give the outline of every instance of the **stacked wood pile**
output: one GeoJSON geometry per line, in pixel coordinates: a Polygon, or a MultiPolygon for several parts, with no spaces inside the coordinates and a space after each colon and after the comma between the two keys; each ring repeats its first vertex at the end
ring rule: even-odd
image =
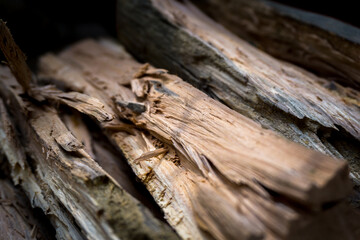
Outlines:
{"type": "MultiPolygon", "coordinates": [[[[314,75],[301,68],[274,58],[249,44],[208,17],[190,2],[150,0],[130,1],[118,0],[118,37],[125,47],[110,39],[86,39],[72,45],[57,53],[47,53],[39,58],[37,74],[32,73],[26,63],[24,55],[14,41],[4,22],[0,21],[0,45],[8,64],[0,67],[0,136],[2,159],[7,180],[0,183],[10,189],[0,195],[6,202],[14,202],[11,191],[25,193],[33,208],[40,208],[47,218],[37,219],[26,205],[30,221],[19,217],[14,206],[9,210],[0,203],[0,216],[10,220],[0,221],[0,229],[11,229],[28,238],[51,239],[51,233],[37,226],[43,221],[51,222],[57,239],[340,239],[357,239],[360,235],[360,219],[356,204],[360,179],[358,163],[360,131],[359,91],[331,82],[336,89],[325,88],[329,80],[314,75]],[[15,228],[11,222],[21,222],[22,229],[15,228]],[[9,177],[19,188],[15,188],[8,181],[9,177]]],[[[213,0],[196,3],[205,10],[221,2],[213,0]]]]}

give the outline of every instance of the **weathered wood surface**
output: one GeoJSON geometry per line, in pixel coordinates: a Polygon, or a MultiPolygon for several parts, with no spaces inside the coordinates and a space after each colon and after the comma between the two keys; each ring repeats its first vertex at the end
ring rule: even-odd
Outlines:
{"type": "Polygon", "coordinates": [[[264,0],[231,0],[226,2],[219,0],[197,0],[192,2],[197,5],[205,12],[214,19],[236,34],[274,56],[295,63],[313,71],[329,79],[359,90],[360,86],[360,29],[331,18],[286,6],[275,2],[264,0]]]}
{"type": "MultiPolygon", "coordinates": [[[[9,160],[12,176],[16,184],[21,183],[32,202],[41,191],[40,200],[35,206],[40,206],[45,213],[50,215],[57,232],[57,237],[61,239],[143,239],[177,239],[176,234],[164,223],[154,217],[150,211],[121,187],[121,182],[117,182],[112,176],[102,169],[90,155],[94,152],[87,153],[83,145],[67,128],[59,117],[56,109],[50,106],[54,104],[63,104],[89,116],[102,123],[112,120],[114,116],[107,112],[104,105],[97,99],[77,92],[63,92],[50,85],[40,87],[26,64],[24,55],[14,41],[7,28],[1,20],[1,49],[6,57],[10,68],[0,66],[0,95],[6,104],[12,119],[7,116],[5,107],[0,104],[2,114],[1,133],[2,149],[9,160]],[[15,124],[21,138],[18,140],[11,122],[15,124]]],[[[128,181],[123,182],[127,185],[128,181]]]]}
{"type": "Polygon", "coordinates": [[[31,239],[44,240],[48,240],[55,239],[55,234],[51,230],[51,225],[46,218],[34,212],[30,205],[29,201],[23,192],[15,187],[9,180],[0,179],[0,239],[9,240],[27,240],[31,239]]]}
{"type": "Polygon", "coordinates": [[[359,92],[354,90],[348,91],[339,85],[333,84],[337,91],[332,91],[323,86],[328,80],[319,78],[295,66],[275,59],[255,48],[228,31],[201,12],[197,8],[187,1],[177,1],[173,0],[165,1],[152,0],[126,1],[119,0],[117,18],[119,38],[126,48],[138,58],[149,62],[159,67],[164,67],[201,89],[211,96],[226,104],[231,108],[261,124],[265,128],[269,128],[280,133],[289,139],[326,154],[348,160],[350,164],[351,176],[357,184],[360,184],[359,156],[360,132],[359,92]]]}
{"type": "MultiPolygon", "coordinates": [[[[61,239],[82,239],[82,233],[86,239],[135,239],[139,238],[158,239],[177,238],[170,228],[158,220],[141,204],[121,187],[119,183],[99,166],[84,149],[80,141],[76,139],[59,118],[55,109],[47,106],[32,103],[23,93],[21,86],[15,80],[8,68],[1,67],[0,76],[0,94],[4,100],[21,135],[21,144],[26,148],[27,158],[23,157],[19,160],[15,155],[18,148],[10,148],[9,157],[12,161],[14,178],[19,178],[25,184],[32,184],[45,189],[41,204],[45,213],[49,214],[58,220],[58,224],[63,226],[57,229],[57,236],[61,239]],[[21,161],[31,164],[32,171],[28,171],[25,163],[23,163],[24,169],[17,165],[15,161],[21,161]],[[63,220],[63,213],[68,216],[63,220]],[[74,218],[77,225],[72,224],[74,218]]],[[[28,186],[22,187],[34,195],[29,196],[32,202],[40,196],[28,186]]]]}
{"type": "MultiPolygon", "coordinates": [[[[308,226],[318,227],[323,224],[315,219],[324,214],[320,206],[327,202],[337,201],[346,196],[346,189],[348,185],[345,161],[336,160],[286,140],[217,102],[175,76],[168,74],[165,70],[155,69],[147,65],[143,66],[135,61],[120,47],[109,41],[103,40],[98,42],[87,40],[66,49],[57,56],[49,53],[40,59],[40,74],[42,79],[71,90],[80,89],[85,93],[104,102],[106,109],[112,109],[112,114],[131,121],[134,125],[122,122],[117,118],[106,124],[100,124],[113,143],[123,152],[137,176],[141,179],[165,213],[165,217],[183,239],[201,239],[209,237],[218,239],[239,238],[247,239],[300,237],[309,234],[313,237],[320,232],[306,230],[308,226]],[[296,205],[308,206],[301,211],[296,205]]],[[[352,235],[351,230],[344,228],[337,232],[338,236],[352,235]]],[[[335,216],[342,213],[337,211],[335,206],[335,216]]],[[[340,226],[329,224],[332,229],[340,226]]]]}
{"type": "MultiPolygon", "coordinates": [[[[136,180],[136,176],[124,157],[112,145],[104,134],[102,133],[100,128],[94,123],[90,124],[89,120],[85,122],[80,114],[74,111],[70,114],[64,112],[61,116],[65,124],[75,137],[81,141],[87,153],[112,177],[119,183],[121,183],[121,187],[137,199],[143,204],[151,210],[154,215],[163,220],[163,214],[155,202],[154,202],[152,197],[142,183],[136,180]]],[[[106,129],[111,131],[111,128],[107,127],[106,129]]]]}
{"type": "MultiPolygon", "coordinates": [[[[52,192],[49,186],[40,178],[36,178],[35,174],[27,161],[25,151],[16,133],[2,100],[0,100],[1,117],[0,126],[0,141],[1,151],[5,154],[10,166],[12,179],[16,185],[20,185],[25,192],[31,203],[32,207],[40,208],[47,216],[50,220],[56,231],[56,239],[84,239],[72,219],[71,215],[65,210],[52,192]]],[[[2,67],[1,76],[2,81],[4,77],[3,68],[2,67]]]]}

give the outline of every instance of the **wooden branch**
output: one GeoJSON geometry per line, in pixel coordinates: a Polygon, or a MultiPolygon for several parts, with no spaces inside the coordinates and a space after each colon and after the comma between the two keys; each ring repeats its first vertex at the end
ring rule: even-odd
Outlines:
{"type": "MultiPolygon", "coordinates": [[[[54,203],[45,198],[45,203],[52,207],[63,205],[70,216],[74,218],[86,239],[112,239],[129,238],[170,239],[177,238],[170,228],[153,217],[151,212],[130,195],[107,173],[86,153],[79,142],[68,130],[58,116],[54,108],[36,105],[21,97],[23,92],[7,68],[2,67],[0,73],[1,81],[0,94],[5,101],[16,125],[22,135],[21,144],[25,146],[34,170],[35,181],[38,185],[42,183],[48,186],[54,197],[54,203]]],[[[68,235],[64,239],[83,239],[78,234],[60,230],[57,235],[68,235]]],[[[56,211],[51,213],[61,220],[61,215],[56,211]]],[[[25,176],[23,180],[27,182],[32,181],[25,176]]],[[[22,173],[21,169],[14,167],[13,171],[18,170],[22,173]]]]}
{"type": "MultiPolygon", "coordinates": [[[[270,1],[258,0],[253,1],[239,0],[224,1],[214,0],[203,0],[199,1],[192,1],[210,16],[236,34],[261,49],[276,57],[298,64],[317,73],[331,80],[358,90],[360,89],[360,30],[357,28],[334,19],[320,15],[300,10],[270,1]]],[[[332,85],[330,81],[329,86],[332,85]]]]}
{"type": "Polygon", "coordinates": [[[360,184],[359,151],[360,127],[359,92],[353,90],[349,91],[337,85],[338,91],[331,91],[323,86],[327,81],[287,63],[279,61],[262,52],[240,39],[206,16],[188,1],[162,1],[154,0],[126,1],[118,0],[118,36],[122,43],[139,59],[148,61],[157,66],[166,68],[225,104],[231,108],[261,124],[265,128],[269,128],[278,132],[289,139],[326,154],[340,158],[345,158],[350,161],[351,177],[360,184]]]}
{"type": "MultiPolygon", "coordinates": [[[[208,237],[219,239],[237,238],[254,239],[265,237],[283,238],[298,235],[316,233],[301,232],[304,226],[321,224],[314,219],[325,213],[319,207],[327,202],[338,201],[346,196],[348,185],[346,165],[343,161],[336,160],[287,141],[268,130],[264,130],[259,125],[208,97],[176,76],[168,74],[165,70],[155,69],[147,65],[143,66],[136,62],[117,45],[108,41],[98,42],[87,40],[70,47],[57,56],[48,54],[40,59],[40,71],[43,78],[71,89],[77,88],[83,89],[84,93],[99,99],[118,116],[132,121],[136,126],[132,130],[132,134],[119,128],[116,133],[104,130],[112,141],[124,154],[137,176],[141,179],[164,212],[167,220],[182,238],[201,239],[208,237]],[[101,73],[110,62],[117,66],[116,72],[127,72],[115,79],[110,79],[101,73]],[[303,210],[296,208],[295,202],[307,207],[303,210]],[[139,111],[139,105],[145,106],[145,111],[139,111]],[[270,193],[276,193],[276,197],[270,193]]],[[[108,69],[107,74],[112,76],[112,71],[108,69]]],[[[113,125],[119,124],[115,118],[113,125]]]]}

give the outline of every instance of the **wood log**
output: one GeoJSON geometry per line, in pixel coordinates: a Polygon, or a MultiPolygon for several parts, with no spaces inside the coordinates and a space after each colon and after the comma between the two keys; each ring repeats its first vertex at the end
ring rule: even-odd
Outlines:
{"type": "MultiPolygon", "coordinates": [[[[18,159],[15,154],[19,148],[11,148],[8,157],[14,159],[13,170],[14,177],[29,185],[32,182],[41,188],[45,186],[44,199],[41,199],[44,212],[53,215],[63,227],[57,229],[57,237],[65,239],[113,239],[128,238],[171,239],[176,237],[169,227],[152,216],[148,209],[147,209],[121,187],[119,183],[98,165],[83,148],[81,144],[69,131],[58,116],[54,108],[42,105],[34,104],[25,97],[21,87],[10,73],[8,68],[1,67],[0,75],[1,81],[0,93],[5,102],[22,137],[20,142],[26,149],[27,157],[18,159]],[[27,172],[17,165],[15,161],[22,161],[32,166],[31,175],[27,176],[27,172]],[[62,210],[57,212],[57,206],[62,210]],[[71,218],[75,219],[76,223],[71,218]]],[[[25,185],[24,189],[35,195],[31,196],[32,201],[38,197],[35,191],[25,185]]],[[[24,168],[28,169],[24,163],[24,168]]]]}
{"type": "Polygon", "coordinates": [[[209,95],[227,105],[231,108],[259,123],[265,128],[269,128],[296,142],[331,156],[347,159],[350,164],[351,176],[355,183],[360,184],[359,156],[360,130],[359,92],[336,85],[336,91],[332,91],[322,86],[329,81],[317,77],[293,65],[277,60],[250,45],[227,30],[204,14],[188,1],[179,1],[171,0],[167,1],[149,0],[132,1],[118,0],[118,37],[128,50],[141,60],[147,61],[158,67],[164,67],[201,89],[209,95]]]}
{"type": "MultiPolygon", "coordinates": [[[[143,182],[165,213],[165,217],[183,239],[196,239],[211,238],[220,239],[237,238],[244,239],[275,238],[292,238],[306,236],[314,237],[318,232],[314,230],[305,231],[309,225],[317,227],[323,224],[315,219],[327,212],[322,205],[331,202],[337,202],[346,196],[348,185],[345,161],[336,160],[322,154],[290,142],[210,98],[195,88],[163,70],[140,64],[132,59],[123,49],[110,41],[102,40],[98,42],[87,40],[66,49],[57,56],[49,53],[40,59],[40,74],[41,78],[70,90],[80,89],[86,94],[99,99],[106,105],[105,109],[112,109],[111,113],[134,124],[130,125],[115,118],[112,122],[100,124],[109,138],[123,153],[136,174],[143,182]]],[[[343,228],[338,234],[353,234],[343,228]]],[[[336,214],[343,215],[335,209],[336,214]]]]}
{"type": "MultiPolygon", "coordinates": [[[[4,23],[0,21],[1,48],[9,63],[9,68],[0,66],[0,95],[5,101],[13,121],[10,121],[2,102],[0,102],[1,118],[1,141],[4,142],[2,149],[9,160],[11,168],[11,173],[15,183],[23,182],[28,184],[22,185],[32,201],[39,192],[44,191],[39,204],[45,213],[54,215],[52,219],[57,231],[57,237],[61,239],[143,239],[177,239],[176,234],[164,223],[155,218],[144,206],[121,187],[121,182],[117,182],[114,178],[101,168],[85,150],[82,144],[67,128],[59,117],[56,109],[51,106],[52,102],[64,104],[95,119],[100,122],[112,121],[113,116],[107,112],[104,106],[99,100],[77,92],[62,92],[52,86],[38,86],[25,61],[24,55],[16,44],[4,23]],[[11,122],[15,123],[17,129],[22,136],[21,141],[18,140],[11,122]]],[[[85,131],[78,131],[79,136],[85,131]]],[[[125,180],[124,185],[129,183],[125,180]]]]}
{"type": "MultiPolygon", "coordinates": [[[[346,86],[359,90],[360,88],[360,29],[332,18],[286,6],[272,1],[257,0],[253,1],[239,0],[222,1],[216,0],[203,0],[192,2],[214,19],[239,36],[250,42],[259,48],[278,58],[298,64],[326,78],[346,86]]],[[[331,81],[328,86],[331,87],[331,81]]]]}

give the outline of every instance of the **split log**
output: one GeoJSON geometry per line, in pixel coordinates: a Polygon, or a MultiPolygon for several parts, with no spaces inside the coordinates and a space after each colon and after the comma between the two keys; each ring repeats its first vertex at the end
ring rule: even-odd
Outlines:
{"type": "MultiPolygon", "coordinates": [[[[210,98],[198,90],[162,69],[155,69],[147,65],[143,66],[131,58],[122,48],[111,42],[86,40],[65,50],[57,56],[49,53],[40,59],[40,73],[42,79],[71,90],[80,89],[86,94],[101,100],[113,114],[134,124],[130,125],[117,119],[105,124],[100,124],[109,138],[123,153],[136,174],[143,182],[165,213],[165,217],[183,239],[201,239],[209,237],[219,239],[238,238],[242,239],[275,238],[300,238],[308,234],[312,237],[319,233],[314,230],[306,231],[308,226],[318,227],[323,223],[315,220],[327,212],[323,207],[326,203],[339,201],[346,196],[348,185],[346,165],[344,161],[336,160],[322,154],[290,142],[210,98]]],[[[353,234],[347,228],[337,232],[338,236],[353,234]]],[[[335,205],[335,215],[340,214],[335,205]]]]}
{"type": "Polygon", "coordinates": [[[148,0],[130,1],[118,0],[118,37],[128,50],[138,58],[149,62],[159,67],[164,67],[201,89],[211,96],[226,104],[231,108],[261,124],[265,128],[269,128],[296,142],[331,156],[347,159],[350,163],[351,177],[356,183],[360,184],[359,152],[360,136],[360,116],[359,105],[360,93],[355,90],[350,90],[343,88],[339,85],[333,84],[338,91],[332,91],[322,86],[328,83],[326,79],[319,78],[295,66],[275,59],[250,45],[222,27],[204,14],[188,1],[170,1],[148,0]]]}
{"type": "Polygon", "coordinates": [[[226,2],[217,0],[201,0],[192,2],[214,19],[239,36],[263,50],[274,56],[300,65],[322,76],[344,85],[360,90],[360,29],[332,18],[286,6],[272,1],[257,0],[253,1],[241,0],[231,0],[226,2]]]}
{"type": "MultiPolygon", "coordinates": [[[[31,102],[11,74],[8,68],[0,67],[0,94],[6,104],[14,122],[22,137],[20,144],[15,143],[20,140],[10,140],[6,153],[12,168],[13,179],[21,179],[23,188],[27,191],[32,202],[39,206],[56,221],[54,225],[57,229],[57,237],[61,239],[135,239],[139,238],[158,239],[172,239],[177,237],[170,228],[158,220],[141,204],[121,187],[119,183],[98,165],[83,148],[80,142],[69,131],[58,116],[54,108],[31,102]],[[23,153],[18,157],[19,146],[25,146],[27,156],[23,153]],[[33,189],[39,187],[39,191],[33,189]]],[[[15,134],[6,135],[6,138],[15,139],[15,134]]],[[[13,133],[14,131],[7,131],[5,127],[3,133],[13,133]]],[[[11,124],[5,124],[8,128],[11,124]]]]}

